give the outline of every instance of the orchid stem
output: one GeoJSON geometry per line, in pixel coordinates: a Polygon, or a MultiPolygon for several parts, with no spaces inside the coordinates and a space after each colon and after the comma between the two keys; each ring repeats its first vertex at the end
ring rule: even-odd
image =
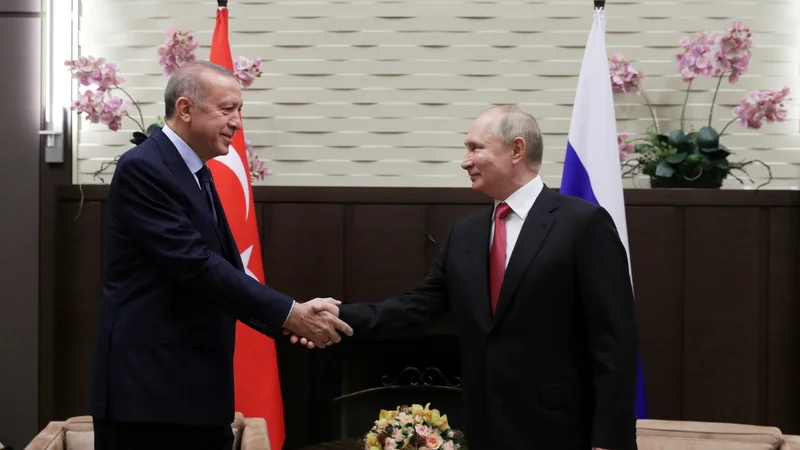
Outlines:
{"type": "Polygon", "coordinates": [[[141,124],[134,119],[128,114],[131,119],[139,125],[143,134],[146,134],[146,130],[144,126],[144,121],[142,112],[138,104],[126,90],[121,87],[115,86],[120,90],[130,99],[132,103],[138,110],[141,121],[141,124]]]}
{"type": "Polygon", "coordinates": [[[737,120],[738,120],[738,118],[734,118],[725,125],[725,126],[719,134],[718,136],[721,137],[725,132],[725,131],[728,127],[730,125],[737,120]]]}
{"type": "Polygon", "coordinates": [[[724,73],[721,73],[719,76],[718,82],[713,96],[710,108],[709,116],[708,121],[708,126],[711,127],[712,125],[712,119],[714,107],[717,96],[722,80],[724,73]]]}
{"type": "Polygon", "coordinates": [[[648,108],[652,118],[655,129],[656,134],[660,134],[657,120],[655,112],[648,98],[643,90],[639,89],[636,90],[641,94],[641,95],[645,102],[648,108]]]}
{"type": "Polygon", "coordinates": [[[688,83],[686,96],[685,99],[682,109],[680,122],[681,126],[681,130],[684,130],[684,126],[685,120],[684,121],[686,107],[687,105],[693,79],[690,79],[688,83]]]}

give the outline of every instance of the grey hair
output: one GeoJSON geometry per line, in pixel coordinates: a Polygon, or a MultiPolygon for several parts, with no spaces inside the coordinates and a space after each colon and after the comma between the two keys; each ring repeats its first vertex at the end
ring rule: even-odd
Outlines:
{"type": "Polygon", "coordinates": [[[187,98],[193,102],[198,103],[205,99],[208,92],[208,87],[206,82],[201,75],[209,70],[226,76],[235,77],[232,71],[224,67],[208,61],[198,60],[194,60],[186,63],[177,69],[170,77],[166,87],[164,95],[165,107],[165,119],[169,119],[175,114],[175,106],[178,99],[182,97],[187,98]]]}
{"type": "Polygon", "coordinates": [[[520,137],[524,139],[526,147],[525,152],[526,160],[530,168],[538,170],[541,166],[543,155],[543,139],[541,131],[536,120],[533,116],[517,105],[502,105],[491,108],[486,111],[500,111],[503,115],[492,124],[492,133],[498,137],[505,146],[510,146],[515,138],[520,137]]]}

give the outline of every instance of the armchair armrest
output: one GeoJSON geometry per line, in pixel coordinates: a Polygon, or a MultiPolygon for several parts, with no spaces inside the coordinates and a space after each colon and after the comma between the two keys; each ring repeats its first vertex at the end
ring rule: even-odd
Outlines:
{"type": "Polygon", "coordinates": [[[37,434],[34,438],[25,448],[25,450],[62,450],[65,448],[64,435],[66,425],[66,421],[51,421],[46,427],[37,434]]]}
{"type": "Polygon", "coordinates": [[[262,418],[244,418],[245,425],[243,431],[241,445],[241,450],[271,450],[270,444],[266,421],[262,418]]]}

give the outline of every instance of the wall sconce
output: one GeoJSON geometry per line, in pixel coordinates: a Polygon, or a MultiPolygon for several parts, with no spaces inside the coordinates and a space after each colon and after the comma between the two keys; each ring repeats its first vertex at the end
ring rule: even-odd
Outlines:
{"type": "Polygon", "coordinates": [[[45,162],[50,163],[64,163],[67,139],[72,135],[68,132],[71,121],[70,106],[72,101],[73,81],[64,65],[65,61],[73,59],[72,55],[76,45],[75,26],[74,14],[77,10],[77,0],[45,0],[46,9],[45,14],[44,39],[44,72],[43,76],[45,124],[45,129],[40,131],[40,135],[46,136],[45,143],[45,162]]]}

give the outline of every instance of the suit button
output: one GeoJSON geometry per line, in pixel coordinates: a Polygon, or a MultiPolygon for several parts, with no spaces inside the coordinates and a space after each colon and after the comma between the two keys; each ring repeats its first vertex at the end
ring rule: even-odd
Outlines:
{"type": "Polygon", "coordinates": [[[495,343],[495,339],[491,337],[487,341],[489,345],[493,345],[495,343]]]}

